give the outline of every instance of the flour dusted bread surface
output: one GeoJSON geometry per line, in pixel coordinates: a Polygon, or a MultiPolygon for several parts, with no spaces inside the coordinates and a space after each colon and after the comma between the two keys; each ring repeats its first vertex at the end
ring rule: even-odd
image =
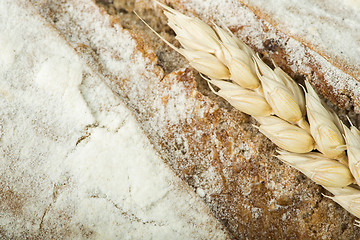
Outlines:
{"type": "Polygon", "coordinates": [[[356,1],[341,1],[337,0],[323,1],[318,1],[308,0],[299,2],[297,1],[288,1],[280,0],[272,1],[272,4],[266,4],[268,1],[253,1],[244,1],[256,14],[267,20],[278,29],[290,36],[301,41],[307,46],[317,52],[340,69],[357,79],[360,79],[360,71],[358,63],[360,59],[359,55],[360,51],[358,41],[360,38],[360,29],[358,23],[360,20],[359,11],[360,13],[359,3],[356,1]]]}
{"type": "MultiPolygon", "coordinates": [[[[148,137],[165,162],[199,195],[235,239],[253,238],[300,239],[358,239],[360,232],[352,224],[355,218],[337,205],[321,195],[325,191],[294,170],[282,164],[273,157],[276,147],[253,127],[254,121],[250,117],[235,110],[223,101],[211,94],[205,84],[199,80],[195,72],[166,47],[133,15],[132,10],[136,10],[153,24],[164,18],[154,4],[144,1],[135,2],[109,1],[90,2],[86,1],[66,1],[60,3],[56,1],[33,1],[41,14],[60,31],[88,65],[94,71],[123,99],[134,113],[148,137]]],[[[283,34],[255,15],[245,6],[238,2],[215,2],[211,6],[209,2],[189,1],[187,2],[172,2],[173,6],[201,16],[205,21],[210,21],[210,16],[225,23],[255,49],[263,53],[268,53],[286,70],[303,78],[305,73],[316,77],[312,80],[324,93],[328,85],[339,91],[343,90],[325,79],[325,73],[338,77],[339,81],[349,81],[349,87],[356,81],[335,67],[315,52],[309,49],[301,43],[283,34]],[[280,43],[284,43],[288,47],[281,48],[280,43]],[[229,11],[223,12],[223,8],[229,11]],[[270,40],[265,36],[271,36],[270,40]]],[[[171,31],[162,23],[154,27],[171,41],[175,42],[171,31]]],[[[335,89],[326,97],[337,99],[335,89]]],[[[347,90],[347,94],[356,94],[356,92],[347,90]]]]}
{"type": "MultiPolygon", "coordinates": [[[[42,17],[38,13],[28,1],[0,1],[0,45],[3,52],[0,61],[0,239],[188,239],[229,239],[227,231],[215,218],[204,203],[163,161],[156,152],[145,135],[131,112],[121,100],[79,56],[59,32],[42,17]]],[[[124,44],[131,48],[133,40],[125,34],[121,37],[124,44]]]]}
{"type": "MultiPolygon", "coordinates": [[[[1,210],[0,237],[5,238],[75,238],[108,238],[203,239],[359,239],[360,231],[353,226],[354,217],[322,195],[325,191],[295,170],[284,165],[274,157],[276,147],[254,128],[255,121],[212,94],[196,72],[177,54],[164,44],[136,18],[131,10],[135,10],[169,41],[176,44],[173,33],[166,25],[161,10],[150,1],[105,1],[71,0],[63,1],[1,1],[2,34],[0,44],[6,51],[1,56],[1,93],[2,98],[0,146],[2,153],[0,202],[1,210]],[[13,41],[10,32],[27,37],[18,42],[13,41]],[[25,16],[20,25],[14,19],[17,15],[25,16]],[[24,47],[27,38],[33,40],[24,47]]],[[[199,16],[206,21],[221,21],[256,50],[273,59],[285,70],[300,80],[309,75],[318,90],[339,107],[346,107],[339,113],[349,113],[357,123],[353,108],[358,111],[355,79],[326,60],[317,52],[279,31],[263,19],[253,13],[254,6],[246,6],[236,1],[192,1],[168,1],[177,9],[199,16]]]]}

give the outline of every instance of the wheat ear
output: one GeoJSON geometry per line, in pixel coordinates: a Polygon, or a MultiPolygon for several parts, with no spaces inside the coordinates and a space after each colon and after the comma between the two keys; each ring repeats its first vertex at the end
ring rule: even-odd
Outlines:
{"type": "Polygon", "coordinates": [[[181,44],[183,48],[177,48],[165,40],[148,25],[144,22],[156,34],[164,41],[188,60],[191,66],[204,75],[212,91],[225,99],[237,109],[253,116],[261,124],[258,129],[281,149],[277,158],[299,170],[318,184],[330,191],[334,196],[330,198],[342,206],[356,217],[360,218],[360,190],[347,186],[355,182],[360,183],[360,159],[357,154],[360,150],[360,132],[353,125],[350,130],[344,126],[336,114],[327,106],[321,100],[307,80],[305,83],[307,91],[303,91],[301,87],[288,75],[280,68],[274,64],[274,70],[265,64],[258,55],[227,29],[225,30],[214,24],[214,29],[197,18],[189,17],[161,3],[156,1],[157,4],[164,8],[164,12],[168,19],[168,25],[176,32],[176,38],[181,44]],[[347,149],[349,156],[349,163],[345,150],[347,149]],[[212,85],[220,89],[216,92],[212,85]],[[311,152],[317,149],[320,153],[311,152]]]}

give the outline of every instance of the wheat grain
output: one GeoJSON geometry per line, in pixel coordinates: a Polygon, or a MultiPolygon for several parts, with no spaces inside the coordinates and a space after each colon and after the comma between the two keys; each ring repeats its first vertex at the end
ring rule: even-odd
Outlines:
{"type": "Polygon", "coordinates": [[[268,66],[258,57],[258,56],[254,57],[256,64],[256,71],[258,76],[261,81],[262,86],[264,93],[266,99],[276,115],[283,119],[292,123],[296,123],[301,121],[305,114],[305,103],[303,93],[300,87],[282,72],[281,74],[277,74],[279,71],[277,67],[273,70],[268,66]]]}
{"type": "MultiPolygon", "coordinates": [[[[279,150],[278,158],[302,172],[314,181],[329,190],[334,196],[329,198],[338,203],[355,216],[360,218],[360,191],[354,188],[346,186],[354,182],[353,175],[360,187],[360,132],[353,125],[349,131],[342,123],[336,114],[324,104],[309,83],[305,81],[307,92],[303,92],[298,84],[280,68],[276,66],[273,70],[268,66],[245,44],[228,30],[223,30],[214,23],[214,30],[208,25],[196,18],[192,18],[178,12],[163,4],[155,1],[163,7],[169,25],[177,33],[176,37],[184,48],[177,48],[159,35],[145,22],[143,22],[166,43],[189,60],[189,64],[211,79],[206,78],[212,91],[225,99],[237,109],[253,116],[260,123],[259,130],[280,148],[290,152],[279,150]],[[308,153],[316,148],[322,153],[308,153]],[[349,169],[347,163],[346,148],[349,156],[349,169]],[[220,89],[216,92],[211,85],[211,83],[220,89]],[[345,140],[341,135],[345,134],[345,140]]],[[[360,226],[360,222],[356,223],[360,226]]]]}
{"type": "Polygon", "coordinates": [[[293,125],[286,121],[274,116],[268,117],[256,117],[255,119],[261,124],[258,128],[261,132],[280,148],[291,152],[298,153],[306,153],[312,151],[314,148],[314,141],[311,135],[305,130],[293,125]]]}
{"type": "Polygon", "coordinates": [[[356,189],[352,187],[336,188],[329,187],[325,187],[325,189],[326,189],[334,195],[333,197],[327,196],[325,196],[329,198],[336,202],[349,212],[358,218],[360,218],[360,190],[356,189]]]}
{"type": "Polygon", "coordinates": [[[230,74],[230,79],[239,85],[244,88],[253,89],[259,88],[260,84],[259,80],[256,76],[256,73],[252,59],[255,54],[249,47],[233,35],[230,31],[226,31],[214,24],[216,33],[220,36],[221,43],[224,59],[222,60],[225,65],[229,68],[230,74]]]}
{"type": "Polygon", "coordinates": [[[311,179],[315,182],[325,187],[339,187],[337,188],[345,187],[354,182],[354,178],[348,168],[344,165],[335,160],[327,158],[323,154],[317,153],[311,153],[301,154],[291,153],[283,151],[278,151],[279,154],[277,158],[300,171],[311,179]]]}
{"type": "MultiPolygon", "coordinates": [[[[176,51],[182,55],[188,60],[190,65],[200,72],[212,78],[221,79],[229,79],[230,73],[227,67],[220,61],[218,57],[212,54],[213,52],[222,54],[222,50],[216,50],[217,46],[211,46],[210,49],[205,46],[209,44],[206,41],[204,46],[201,40],[199,44],[196,43],[197,49],[191,49],[189,48],[194,44],[186,45],[189,49],[186,48],[178,48],[176,47],[165,39],[152,28],[135,12],[135,13],[144,24],[150,29],[162,40],[172,48],[176,51]],[[205,47],[206,51],[197,50],[205,47]],[[202,45],[202,47],[198,46],[202,45]]],[[[170,10],[181,19],[185,19],[183,23],[182,22],[173,25],[181,25],[187,22],[188,17],[158,2],[157,3],[170,10]]],[[[204,35],[211,34],[211,28],[207,25],[206,29],[201,32],[204,35]]],[[[199,28],[205,24],[199,20],[192,24],[200,24],[199,28]]],[[[183,28],[177,27],[177,29],[183,29],[183,32],[186,32],[186,28],[182,27],[183,28]]],[[[185,36],[191,37],[192,33],[185,36]]],[[[193,41],[197,41],[196,37],[193,41]]],[[[191,41],[191,38],[186,40],[191,41]]]]}
{"type": "Polygon", "coordinates": [[[315,140],[317,145],[317,149],[325,155],[330,158],[335,158],[341,160],[345,163],[343,159],[345,155],[345,144],[340,130],[335,122],[338,117],[330,112],[324,105],[324,104],[318,96],[308,81],[305,81],[306,86],[307,90],[306,99],[307,114],[310,124],[310,129],[311,133],[315,140]]]}
{"type": "Polygon", "coordinates": [[[190,50],[186,49],[178,49],[179,53],[186,57],[192,67],[193,67],[200,72],[205,74],[213,78],[220,79],[229,79],[230,75],[228,68],[224,65],[222,63],[218,58],[211,54],[206,52],[190,50]]]}
{"type": "Polygon", "coordinates": [[[207,79],[209,83],[210,89],[217,95],[222,97],[228,101],[232,106],[241,111],[250,115],[255,116],[270,116],[272,110],[270,106],[264,97],[251,90],[243,88],[236,84],[229,82],[214,79],[212,80],[207,79]],[[217,86],[220,90],[216,92],[211,86],[211,84],[217,86]]]}
{"type": "Polygon", "coordinates": [[[217,58],[221,58],[222,52],[218,37],[213,29],[208,25],[199,19],[195,18],[189,17],[159,2],[156,2],[165,9],[164,13],[168,19],[168,25],[175,31],[176,35],[176,39],[180,42],[182,46],[186,49],[205,52],[215,54],[217,58]]]}
{"type": "Polygon", "coordinates": [[[346,142],[348,159],[349,168],[355,179],[357,184],[360,186],[360,133],[358,129],[354,126],[352,124],[351,129],[351,130],[343,124],[345,135],[344,137],[346,142]]]}

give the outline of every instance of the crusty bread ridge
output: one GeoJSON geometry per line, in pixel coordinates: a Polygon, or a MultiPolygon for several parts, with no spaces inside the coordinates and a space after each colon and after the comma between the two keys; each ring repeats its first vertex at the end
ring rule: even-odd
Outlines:
{"type": "MultiPolygon", "coordinates": [[[[157,16],[165,23],[161,11],[151,3],[142,1],[135,2],[133,6],[116,5],[111,1],[104,1],[97,3],[105,9],[100,9],[93,3],[69,0],[64,5],[54,1],[34,2],[43,16],[49,20],[67,39],[94,70],[98,72],[117,94],[119,94],[133,111],[152,142],[163,158],[184,181],[198,191],[217,217],[229,230],[235,239],[258,239],[262,238],[291,239],[317,239],[321,237],[329,239],[357,239],[360,235],[360,231],[352,226],[354,217],[320,194],[326,192],[294,170],[282,164],[274,158],[275,146],[253,127],[254,121],[248,116],[237,111],[209,92],[206,86],[198,81],[194,71],[188,68],[176,70],[184,61],[161,43],[137,20],[131,11],[135,9],[147,20],[157,16]],[[139,59],[146,60],[146,65],[136,65],[139,59]],[[99,28],[107,34],[97,36],[99,28]],[[131,40],[132,45],[122,39],[131,40]],[[173,61],[168,61],[173,58],[180,58],[173,61]],[[122,28],[121,24],[129,29],[122,28]]],[[[348,113],[352,106],[357,106],[357,99],[354,93],[345,89],[334,89],[326,79],[321,67],[325,65],[342,81],[352,81],[351,77],[340,71],[307,47],[279,32],[262,19],[252,16],[261,26],[267,29],[263,36],[270,35],[278,39],[261,39],[265,47],[261,50],[257,44],[256,35],[242,35],[245,41],[258,51],[267,54],[289,73],[302,80],[308,73],[312,75],[312,81],[320,92],[325,93],[325,97],[339,106],[348,108],[344,112],[348,113]],[[302,49],[304,53],[302,65],[292,61],[294,46],[302,49]],[[283,49],[280,43],[285,41],[292,44],[292,49],[283,49]],[[337,97],[344,93],[342,98],[337,97]]],[[[160,25],[156,29],[174,42],[171,32],[165,25],[160,25]]],[[[173,5],[179,9],[191,9],[191,2],[187,3],[173,1],[173,5]]],[[[234,9],[250,14],[250,10],[239,3],[234,9]]],[[[232,30],[240,35],[245,28],[231,26],[232,30]]],[[[200,16],[205,20],[212,20],[204,16],[200,16]]]]}

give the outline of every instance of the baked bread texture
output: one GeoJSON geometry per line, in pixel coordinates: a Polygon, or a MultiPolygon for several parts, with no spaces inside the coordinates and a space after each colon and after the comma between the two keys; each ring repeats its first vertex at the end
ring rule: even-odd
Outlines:
{"type": "MultiPolygon", "coordinates": [[[[355,218],[335,203],[323,196],[327,192],[297,171],[283,164],[274,155],[277,147],[254,127],[255,120],[233,108],[226,102],[212,93],[208,86],[183,58],[160,40],[133,14],[134,10],[168,41],[178,46],[173,32],[166,24],[166,19],[160,8],[150,1],[128,1],[104,0],[96,1],[76,0],[56,1],[30,1],[28,8],[34,7],[42,16],[75,51],[78,58],[88,69],[83,75],[95,76],[98,81],[90,86],[106,83],[115,98],[119,98],[129,108],[160,157],[181,179],[181,188],[189,187],[206,205],[200,202],[193,204],[202,208],[214,232],[205,229],[201,236],[194,233],[188,238],[275,239],[359,239],[360,230],[353,226],[355,218]]],[[[305,31],[294,34],[290,31],[294,26],[286,22],[286,18],[279,18],[276,11],[267,8],[271,3],[232,1],[167,1],[166,3],[187,14],[197,16],[206,22],[214,21],[226,26],[256,51],[262,54],[264,60],[271,64],[271,59],[300,83],[308,79],[322,96],[344,120],[347,114],[358,127],[359,97],[356,88],[358,81],[356,58],[346,57],[328,49],[328,45],[304,37],[305,31]]],[[[332,15],[335,19],[339,15],[334,9],[332,15]]],[[[43,231],[44,237],[55,233],[43,231]]],[[[4,227],[4,237],[10,231],[4,227]]],[[[283,14],[291,17],[284,8],[283,14]]],[[[320,4],[317,9],[325,9],[320,4]]],[[[349,14],[349,19],[357,16],[349,14]]],[[[195,229],[203,223],[198,222],[195,229]]],[[[345,8],[352,13],[353,9],[345,8]]],[[[353,29],[350,23],[349,32],[353,29]]],[[[283,1],[273,1],[279,4],[283,1]]]]}
{"type": "Polygon", "coordinates": [[[180,180],[158,155],[140,127],[132,113],[115,93],[104,83],[99,75],[85,64],[61,34],[38,13],[31,4],[24,1],[11,1],[0,1],[0,44],[2,49],[0,69],[0,163],[0,239],[202,239],[229,239],[227,231],[215,218],[205,204],[187,184],[180,180]]]}

